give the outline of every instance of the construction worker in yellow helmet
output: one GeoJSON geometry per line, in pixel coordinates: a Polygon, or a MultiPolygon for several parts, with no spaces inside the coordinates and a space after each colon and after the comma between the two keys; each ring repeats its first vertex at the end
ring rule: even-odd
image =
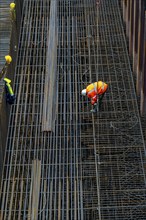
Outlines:
{"type": "Polygon", "coordinates": [[[6,61],[4,66],[1,72],[0,73],[0,81],[4,76],[5,75],[6,75],[7,70],[8,66],[8,64],[9,66],[12,61],[12,57],[10,55],[6,55],[5,58],[6,61]]]}
{"type": "Polygon", "coordinates": [[[12,61],[12,57],[10,55],[6,55],[5,58],[7,64],[10,64],[12,61]]]}
{"type": "Polygon", "coordinates": [[[16,6],[15,3],[12,2],[10,5],[10,10],[12,22],[13,21],[17,20],[16,19],[16,9],[15,11],[16,6]]]}
{"type": "Polygon", "coordinates": [[[81,93],[84,96],[86,96],[91,99],[91,104],[95,107],[90,111],[93,113],[97,112],[97,110],[98,112],[101,105],[102,100],[106,91],[107,91],[108,85],[105,83],[101,81],[99,81],[97,82],[92,83],[85,88],[87,89],[83,89],[81,93]]]}
{"type": "Polygon", "coordinates": [[[12,87],[10,83],[11,83],[11,80],[7,78],[4,78],[5,86],[6,100],[6,102],[10,104],[10,105],[14,104],[16,98],[13,91],[12,87]]]}

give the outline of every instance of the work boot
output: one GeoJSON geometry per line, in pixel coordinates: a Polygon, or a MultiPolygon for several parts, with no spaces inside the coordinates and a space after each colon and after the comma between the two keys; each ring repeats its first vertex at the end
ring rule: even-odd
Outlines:
{"type": "Polygon", "coordinates": [[[90,112],[95,113],[99,111],[99,109],[98,104],[94,105],[94,107],[91,111],[90,109],[90,112]]]}
{"type": "Polygon", "coordinates": [[[91,109],[90,111],[91,113],[95,113],[97,111],[95,109],[91,109]]]}
{"type": "Polygon", "coordinates": [[[90,112],[92,113],[96,113],[97,110],[95,109],[91,109],[90,112]]]}

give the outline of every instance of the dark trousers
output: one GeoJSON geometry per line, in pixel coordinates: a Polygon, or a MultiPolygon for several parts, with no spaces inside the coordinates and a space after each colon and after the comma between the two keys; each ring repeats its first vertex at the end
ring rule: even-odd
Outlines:
{"type": "Polygon", "coordinates": [[[98,105],[100,109],[102,102],[102,101],[105,94],[105,91],[103,94],[99,96],[99,98],[98,105]]]}
{"type": "Polygon", "coordinates": [[[99,111],[100,108],[102,103],[103,98],[107,90],[101,95],[99,95],[98,100],[99,101],[95,104],[94,105],[94,111],[99,111]]]}

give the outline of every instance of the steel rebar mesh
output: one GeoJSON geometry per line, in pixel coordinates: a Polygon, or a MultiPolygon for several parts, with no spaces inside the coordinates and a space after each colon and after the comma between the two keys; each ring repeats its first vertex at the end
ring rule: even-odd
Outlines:
{"type": "MultiPolygon", "coordinates": [[[[12,2],[9,0],[1,0],[0,5],[0,72],[1,72],[5,64],[5,57],[8,53],[9,55],[10,46],[11,30],[12,28],[10,16],[10,8],[9,4],[12,2]]],[[[4,83],[3,81],[0,81],[0,99],[2,99],[2,98],[4,83]]]]}
{"type": "Polygon", "coordinates": [[[11,27],[10,11],[10,6],[9,6],[11,2],[10,0],[1,0],[0,5],[0,71],[1,71],[5,63],[5,54],[6,56],[9,52],[10,43],[11,27]]]}
{"type": "Polygon", "coordinates": [[[97,8],[96,1],[86,0],[56,0],[58,27],[57,56],[57,77],[56,81],[58,88],[57,112],[54,133],[42,132],[42,115],[46,66],[47,38],[49,30],[50,0],[24,0],[20,39],[15,78],[15,92],[17,96],[16,104],[12,107],[10,120],[1,191],[1,219],[30,219],[38,212],[37,219],[89,219],[145,219],[146,213],[146,183],[144,167],[145,148],[142,133],[134,87],[120,14],[118,0],[102,0],[97,8]],[[109,86],[99,113],[92,115],[90,111],[91,105],[88,100],[80,95],[82,89],[98,79],[107,82],[109,86]],[[33,175],[41,187],[33,184],[33,175]],[[33,173],[36,168],[39,175],[33,173]],[[33,191],[32,186],[36,187],[33,191]]]}

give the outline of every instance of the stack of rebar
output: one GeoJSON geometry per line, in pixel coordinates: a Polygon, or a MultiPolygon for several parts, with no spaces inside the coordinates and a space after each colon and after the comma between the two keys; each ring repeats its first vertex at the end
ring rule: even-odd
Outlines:
{"type": "Polygon", "coordinates": [[[57,112],[54,122],[54,132],[42,132],[43,109],[45,102],[49,102],[45,93],[46,66],[48,50],[49,24],[51,17],[51,4],[53,0],[24,0],[20,40],[15,77],[15,89],[17,96],[17,102],[12,106],[9,129],[1,189],[1,198],[0,215],[1,219],[49,219],[86,220],[119,219],[123,220],[130,219],[145,219],[146,213],[146,181],[144,169],[146,152],[143,139],[136,98],[130,65],[120,13],[118,0],[104,0],[100,1],[90,0],[57,0],[55,5],[57,13],[57,68],[55,73],[57,80],[57,96],[56,100],[57,112]],[[81,91],[90,83],[98,80],[102,80],[108,83],[108,89],[99,112],[94,114],[90,113],[91,105],[87,97],[81,97],[81,91]]]}

